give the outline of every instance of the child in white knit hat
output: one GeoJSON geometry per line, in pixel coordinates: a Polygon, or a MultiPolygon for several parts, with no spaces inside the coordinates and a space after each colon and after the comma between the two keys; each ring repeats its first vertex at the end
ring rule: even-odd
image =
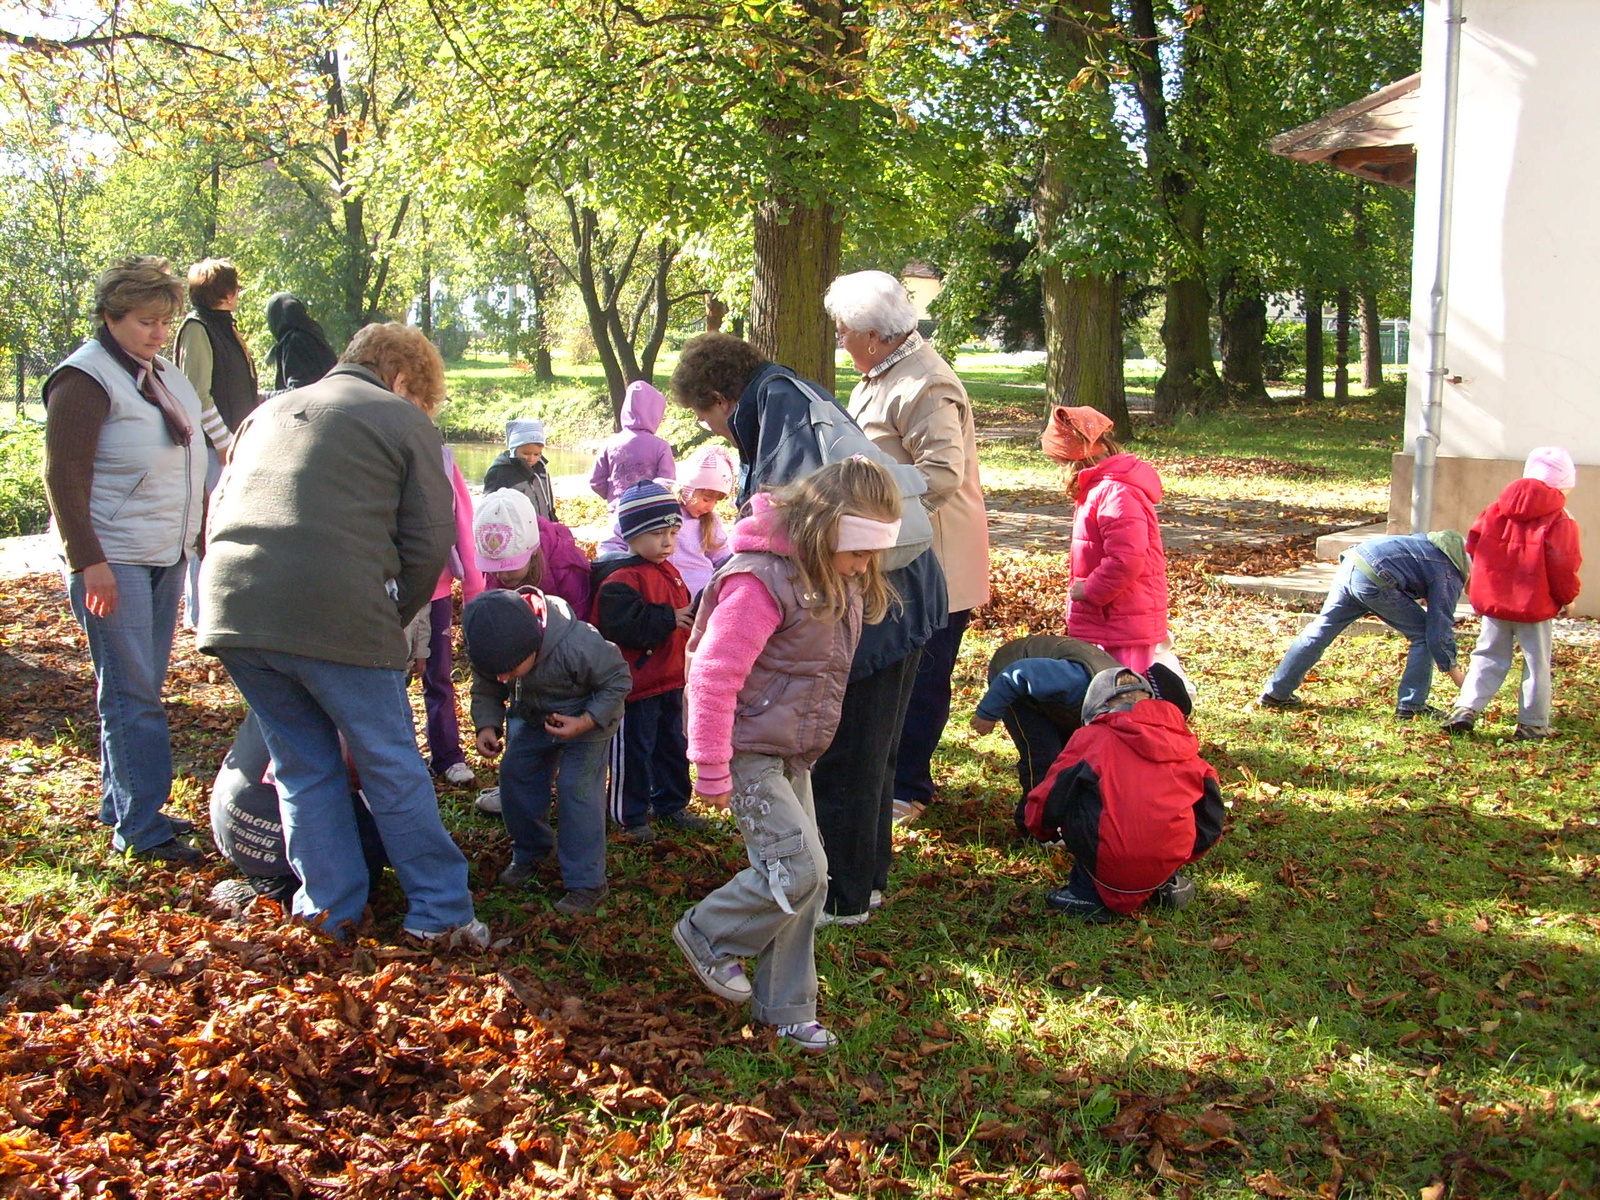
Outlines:
{"type": "Polygon", "coordinates": [[[1483,629],[1472,656],[1459,700],[1442,727],[1452,733],[1468,733],[1509,672],[1515,646],[1522,647],[1523,668],[1515,739],[1540,740],[1551,734],[1551,635],[1553,618],[1568,615],[1579,592],[1580,534],[1576,521],[1566,512],[1566,498],[1577,479],[1571,455],[1561,447],[1539,447],[1529,454],[1522,478],[1511,483],[1475,521],[1465,542],[1474,564],[1467,592],[1474,607],[1483,617],[1483,629]]]}
{"type": "Polygon", "coordinates": [[[512,488],[527,496],[531,500],[538,515],[553,522],[556,518],[552,483],[543,457],[547,436],[544,421],[536,419],[511,419],[506,426],[507,449],[494,459],[485,475],[483,491],[487,495],[504,488],[512,488]]]}

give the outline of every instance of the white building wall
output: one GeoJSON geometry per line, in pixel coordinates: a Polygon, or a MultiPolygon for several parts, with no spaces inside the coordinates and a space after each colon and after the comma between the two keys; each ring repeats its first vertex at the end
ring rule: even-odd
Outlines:
{"type": "MultiPolygon", "coordinates": [[[[1518,461],[1537,444],[1564,444],[1580,464],[1600,465],[1600,126],[1600,0],[1464,0],[1445,366],[1463,382],[1445,385],[1440,456],[1518,461]]],[[[1405,453],[1413,452],[1427,383],[1430,304],[1438,221],[1438,178],[1444,78],[1444,1],[1426,0],[1416,208],[1411,342],[1405,453]]]]}

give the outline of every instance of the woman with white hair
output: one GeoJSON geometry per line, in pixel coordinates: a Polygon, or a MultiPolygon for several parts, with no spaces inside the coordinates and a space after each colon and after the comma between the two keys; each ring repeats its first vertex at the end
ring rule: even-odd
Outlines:
{"type": "MultiPolygon", "coordinates": [[[[902,283],[883,271],[864,271],[836,277],[825,295],[824,306],[836,324],[840,344],[861,374],[847,407],[864,432],[897,461],[915,465],[928,483],[922,501],[931,511],[935,554],[945,572],[949,596],[949,622],[923,646],[920,662],[901,701],[905,711],[895,764],[892,799],[897,820],[914,821],[934,796],[930,763],[950,713],[950,678],[971,610],[988,600],[988,539],[986,509],[979,479],[974,422],[967,394],[952,369],[917,331],[917,317],[902,283]]],[[[881,848],[876,890],[885,885],[889,857],[887,844],[881,848]]]]}

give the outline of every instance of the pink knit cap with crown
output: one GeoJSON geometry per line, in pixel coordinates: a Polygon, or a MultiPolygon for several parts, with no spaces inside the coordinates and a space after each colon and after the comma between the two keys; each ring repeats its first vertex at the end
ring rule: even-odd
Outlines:
{"type": "Polygon", "coordinates": [[[1576,480],[1575,466],[1571,455],[1563,448],[1554,445],[1535,448],[1527,457],[1523,477],[1537,479],[1554,488],[1569,489],[1575,486],[1576,480]]]}

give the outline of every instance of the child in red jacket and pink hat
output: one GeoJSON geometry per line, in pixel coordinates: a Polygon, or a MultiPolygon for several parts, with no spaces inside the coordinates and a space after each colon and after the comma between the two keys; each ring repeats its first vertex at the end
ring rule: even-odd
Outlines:
{"type": "Polygon", "coordinates": [[[1074,495],[1075,509],[1070,561],[1071,580],[1065,627],[1069,637],[1096,644],[1126,668],[1143,675],[1158,660],[1176,672],[1189,688],[1168,636],[1168,585],[1161,531],[1155,508],[1162,498],[1162,484],[1153,466],[1124,451],[1111,434],[1114,422],[1092,407],[1057,407],[1040,441],[1046,454],[1066,467],[1074,495]]]}
{"type": "Polygon", "coordinates": [[[1523,651],[1523,669],[1515,738],[1534,741],[1550,735],[1551,697],[1551,634],[1553,617],[1569,615],[1580,588],[1581,549],[1578,525],[1565,509],[1566,497],[1577,480],[1571,454],[1559,447],[1539,447],[1529,454],[1522,479],[1512,482],[1476,520],[1464,544],[1474,563],[1467,592],[1474,607],[1483,617],[1483,626],[1457,703],[1443,727],[1451,733],[1470,733],[1483,709],[1502,684],[1510,669],[1515,644],[1523,651]]]}

